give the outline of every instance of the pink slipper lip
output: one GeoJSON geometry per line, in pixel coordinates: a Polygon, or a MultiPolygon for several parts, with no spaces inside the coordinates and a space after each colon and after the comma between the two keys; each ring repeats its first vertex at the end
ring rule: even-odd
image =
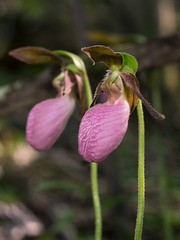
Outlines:
{"type": "Polygon", "coordinates": [[[31,146],[37,150],[42,151],[47,150],[54,144],[61,134],[65,128],[69,119],[73,112],[75,108],[75,99],[69,95],[64,95],[64,96],[52,99],[46,100],[34,106],[29,115],[28,118],[26,130],[26,137],[28,142],[31,146]]]}
{"type": "Polygon", "coordinates": [[[109,102],[103,103],[105,104],[100,104],[96,105],[88,110],[84,116],[81,122],[79,132],[79,152],[87,162],[100,162],[104,160],[107,156],[119,146],[127,130],[129,117],[130,113],[130,108],[128,102],[124,100],[120,102],[117,101],[115,104],[109,104],[109,102]]]}

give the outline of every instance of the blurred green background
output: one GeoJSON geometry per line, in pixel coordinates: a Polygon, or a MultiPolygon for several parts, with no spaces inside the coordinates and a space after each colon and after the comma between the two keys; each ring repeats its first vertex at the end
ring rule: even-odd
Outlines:
{"type": "MultiPolygon", "coordinates": [[[[70,120],[66,129],[51,150],[39,153],[28,146],[25,137],[26,120],[29,111],[36,102],[55,96],[56,92],[51,85],[52,78],[59,72],[58,66],[52,64],[37,66],[27,65],[11,58],[7,53],[12,49],[25,46],[39,46],[54,50],[60,49],[70,51],[82,56],[86,64],[93,91],[104,75],[106,68],[101,63],[94,66],[81,52],[81,48],[95,44],[103,44],[119,51],[128,51],[138,48],[152,40],[177,35],[180,28],[180,0],[125,0],[27,0],[0,0],[0,240],[94,240],[94,216],[91,192],[90,177],[90,165],[84,161],[78,153],[77,133],[80,121],[78,108],[70,120]]],[[[170,55],[166,55],[166,63],[157,68],[143,69],[137,73],[142,92],[155,108],[166,115],[166,119],[162,121],[154,120],[145,109],[146,141],[146,203],[143,236],[144,240],[180,240],[180,110],[180,84],[179,57],[176,61],[168,62],[170,55]]],[[[137,161],[138,157],[137,116],[135,109],[130,118],[128,130],[122,143],[105,161],[99,164],[99,185],[102,205],[103,219],[103,240],[126,240],[133,239],[137,207],[137,161]]],[[[157,51],[157,56],[161,49],[161,45],[157,51]]],[[[147,58],[140,62],[144,63],[149,59],[147,58]]],[[[176,49],[177,55],[180,49],[176,49]]]]}

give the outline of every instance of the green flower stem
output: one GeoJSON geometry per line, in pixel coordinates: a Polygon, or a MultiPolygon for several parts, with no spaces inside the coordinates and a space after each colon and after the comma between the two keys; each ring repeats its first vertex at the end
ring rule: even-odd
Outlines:
{"type": "Polygon", "coordinates": [[[92,102],[92,93],[91,88],[87,74],[86,70],[83,74],[83,78],[85,87],[85,90],[87,98],[88,108],[89,108],[92,102]]]}
{"type": "Polygon", "coordinates": [[[144,120],[142,104],[141,100],[139,98],[137,106],[138,120],[139,142],[138,140],[139,147],[138,152],[139,150],[138,163],[138,203],[137,218],[136,222],[135,235],[134,240],[141,240],[143,224],[144,213],[145,195],[145,186],[144,167],[144,146],[145,148],[144,139],[144,120]]]}
{"type": "Polygon", "coordinates": [[[95,224],[95,228],[96,226],[95,233],[95,240],[101,240],[102,234],[102,226],[101,209],[99,195],[98,189],[97,176],[97,168],[98,164],[96,163],[91,163],[91,178],[92,190],[93,200],[95,212],[95,219],[96,217],[95,224]]]}
{"type": "MultiPolygon", "coordinates": [[[[91,182],[92,190],[93,200],[95,215],[95,240],[101,240],[102,236],[102,225],[101,208],[99,195],[98,184],[98,178],[97,174],[98,170],[98,164],[96,163],[91,163],[91,182]]],[[[88,106],[89,108],[92,102],[92,95],[88,77],[86,72],[84,72],[83,76],[85,87],[87,97],[88,106]]]]}
{"type": "MultiPolygon", "coordinates": [[[[91,179],[92,191],[93,199],[95,214],[95,240],[101,240],[102,230],[101,210],[100,203],[99,195],[98,186],[97,172],[98,164],[94,163],[91,163],[91,179]]],[[[89,108],[92,102],[92,94],[90,85],[88,77],[84,63],[80,57],[72,53],[65,51],[61,51],[57,50],[59,51],[54,51],[55,54],[57,54],[71,58],[74,63],[74,64],[76,67],[77,72],[81,73],[84,81],[86,95],[87,97],[88,108],[89,108]]]]}

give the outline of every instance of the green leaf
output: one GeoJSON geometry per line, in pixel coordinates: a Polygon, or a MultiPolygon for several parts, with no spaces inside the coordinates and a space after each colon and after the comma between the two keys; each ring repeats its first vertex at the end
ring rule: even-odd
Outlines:
{"type": "Polygon", "coordinates": [[[29,64],[38,64],[55,62],[59,63],[61,65],[63,64],[62,59],[51,51],[41,47],[24,47],[20,48],[13,50],[10,52],[9,53],[11,56],[19,60],[29,64]]]}
{"type": "Polygon", "coordinates": [[[121,55],[123,59],[122,64],[124,68],[125,65],[132,69],[133,73],[137,73],[136,72],[138,68],[138,64],[137,61],[132,55],[125,53],[121,53],[121,55]]]}
{"type": "Polygon", "coordinates": [[[94,64],[98,62],[102,62],[109,66],[110,68],[114,66],[118,66],[118,69],[122,64],[122,58],[121,53],[117,52],[115,52],[109,48],[102,45],[96,45],[94,46],[82,48],[82,51],[86,53],[90,59],[94,62],[94,64]]]}

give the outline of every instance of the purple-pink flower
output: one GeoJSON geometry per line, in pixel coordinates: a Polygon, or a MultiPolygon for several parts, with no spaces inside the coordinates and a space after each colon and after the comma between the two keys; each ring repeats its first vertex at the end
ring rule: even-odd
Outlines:
{"type": "Polygon", "coordinates": [[[79,130],[79,152],[87,162],[101,162],[114,150],[119,146],[127,130],[129,117],[136,106],[139,98],[144,104],[154,118],[165,119],[164,115],[157,112],[142,95],[139,88],[139,83],[136,77],[136,73],[138,66],[136,59],[130,55],[125,53],[115,52],[109,48],[101,45],[97,45],[95,46],[87,47],[82,49],[94,63],[102,62],[109,67],[105,79],[100,82],[97,88],[90,109],[85,114],[81,122],[79,130]],[[103,98],[106,103],[98,104],[96,102],[101,102],[103,98]]]}
{"type": "Polygon", "coordinates": [[[98,104],[89,109],[84,116],[81,122],[79,132],[79,152],[87,162],[100,162],[104,160],[107,156],[119,146],[127,130],[130,113],[132,109],[131,108],[136,98],[130,104],[127,97],[127,90],[120,75],[118,71],[114,73],[112,71],[108,71],[105,80],[101,82],[97,88],[94,99],[93,105],[99,97],[102,99],[104,98],[106,102],[101,104],[98,104]],[[103,93],[103,98],[101,98],[101,93],[103,93]],[[105,99],[104,95],[108,96],[105,99]]]}
{"type": "Polygon", "coordinates": [[[52,146],[56,141],[62,133],[65,128],[70,117],[74,111],[76,106],[75,87],[77,86],[80,96],[83,84],[82,79],[79,75],[75,74],[69,74],[67,70],[64,73],[64,78],[62,82],[54,81],[54,85],[58,91],[58,96],[53,99],[49,99],[39,103],[33,107],[28,117],[27,125],[26,130],[26,137],[28,142],[31,146],[37,150],[42,151],[47,150],[52,147],[52,146]]]}
{"type": "MultiPolygon", "coordinates": [[[[85,113],[87,109],[90,96],[86,70],[83,61],[77,56],[68,52],[62,51],[54,51],[58,54],[71,58],[74,64],[62,65],[62,72],[54,79],[53,84],[58,92],[58,96],[52,99],[46,100],[36,105],[31,111],[28,118],[26,131],[28,143],[37,150],[41,151],[49,149],[57,140],[65,128],[70,117],[75,109],[76,103],[76,99],[80,99],[80,115],[83,116],[80,126],[79,133],[79,152],[87,162],[101,162],[114,150],[119,146],[127,130],[130,113],[133,111],[137,104],[139,97],[152,115],[157,118],[164,119],[164,115],[159,113],[148,103],[139,90],[139,84],[135,74],[137,70],[137,61],[131,56],[125,53],[114,52],[110,49],[99,45],[81,49],[95,62],[104,62],[109,68],[106,76],[104,80],[100,82],[96,90],[93,101],[89,110],[85,113]],[[104,103],[97,104],[98,101],[104,103]]],[[[63,62],[56,54],[45,49],[32,47],[15,50],[12,55],[23,61],[30,63],[57,62],[63,62]]]]}

